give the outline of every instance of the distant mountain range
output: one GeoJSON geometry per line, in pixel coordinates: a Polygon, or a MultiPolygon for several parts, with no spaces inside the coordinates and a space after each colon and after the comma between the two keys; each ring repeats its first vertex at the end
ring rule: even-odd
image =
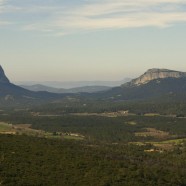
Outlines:
{"type": "Polygon", "coordinates": [[[22,81],[14,82],[16,85],[21,86],[29,86],[42,85],[47,87],[51,87],[60,89],[61,88],[66,89],[70,89],[80,87],[88,87],[92,86],[105,87],[116,87],[121,85],[132,80],[129,78],[124,78],[123,80],[119,81],[41,81],[43,82],[35,81],[22,81]]]}
{"type": "Polygon", "coordinates": [[[27,86],[25,85],[20,85],[21,87],[31,91],[39,92],[37,91],[44,91],[61,94],[62,93],[82,93],[80,92],[93,93],[103,91],[105,91],[111,89],[111,87],[103,86],[87,86],[74,88],[68,89],[58,88],[50,87],[38,84],[34,85],[27,86]]]}
{"type": "Polygon", "coordinates": [[[98,100],[118,101],[122,100],[122,101],[157,99],[161,98],[166,99],[168,98],[180,100],[186,100],[186,73],[165,69],[151,69],[149,70],[139,77],[121,85],[122,86],[115,87],[108,90],[108,87],[101,87],[97,86],[91,87],[82,87],[78,89],[70,89],[71,93],[66,93],[66,90],[62,89],[63,90],[53,88],[44,86],[41,85],[33,86],[32,89],[49,90],[57,93],[52,93],[44,91],[36,92],[28,90],[19,86],[13,84],[9,81],[4,72],[2,67],[0,65],[0,105],[8,106],[17,105],[24,105],[28,106],[33,104],[37,104],[53,102],[58,100],[59,101],[65,98],[75,98],[79,100],[84,99],[98,100]],[[83,93],[76,93],[78,92],[85,92],[83,93]],[[99,90],[100,92],[94,92],[99,90]],[[86,93],[90,91],[92,93],[86,93]],[[61,93],[64,91],[62,95],[61,93]]]}

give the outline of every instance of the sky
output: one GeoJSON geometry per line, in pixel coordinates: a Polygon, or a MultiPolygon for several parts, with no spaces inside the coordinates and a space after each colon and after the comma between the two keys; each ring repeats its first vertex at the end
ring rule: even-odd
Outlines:
{"type": "Polygon", "coordinates": [[[0,0],[0,63],[11,81],[79,81],[84,80],[88,81],[103,80],[121,80],[127,77],[133,78],[140,75],[150,68],[162,68],[186,71],[186,0],[83,0],[0,0]]]}

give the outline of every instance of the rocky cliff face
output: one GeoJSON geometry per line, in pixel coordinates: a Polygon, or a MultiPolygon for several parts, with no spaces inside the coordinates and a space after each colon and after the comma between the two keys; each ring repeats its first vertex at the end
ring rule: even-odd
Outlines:
{"type": "Polygon", "coordinates": [[[6,76],[2,67],[1,66],[0,64],[0,83],[10,83],[10,82],[6,76]]]}
{"type": "Polygon", "coordinates": [[[179,78],[186,77],[186,72],[182,72],[176,71],[165,69],[150,69],[138,78],[134,79],[126,85],[135,86],[137,86],[148,83],[148,82],[156,79],[173,78],[179,78]]]}

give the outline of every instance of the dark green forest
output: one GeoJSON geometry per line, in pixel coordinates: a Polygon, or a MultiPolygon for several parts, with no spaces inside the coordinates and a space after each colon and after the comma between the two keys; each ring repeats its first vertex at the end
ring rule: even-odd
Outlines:
{"type": "Polygon", "coordinates": [[[186,109],[185,94],[184,96],[180,94],[178,95],[171,94],[169,95],[165,95],[157,99],[151,99],[134,101],[130,100],[98,100],[84,99],[77,97],[78,98],[68,99],[64,99],[58,102],[46,104],[43,104],[39,106],[30,108],[35,112],[54,114],[59,114],[78,113],[82,113],[86,112],[91,113],[116,112],[122,110],[127,110],[131,113],[142,115],[146,113],[157,113],[163,115],[175,115],[182,114],[186,116],[186,109]]]}
{"type": "Polygon", "coordinates": [[[83,186],[91,185],[102,186],[121,186],[125,185],[142,186],[146,185],[153,186],[161,185],[170,186],[182,186],[186,185],[186,144],[180,149],[175,149],[174,151],[161,153],[156,152],[152,153],[148,153],[144,152],[146,146],[126,145],[116,145],[102,144],[92,145],[85,141],[50,140],[46,139],[24,136],[0,135],[0,181],[1,185],[12,186],[18,185],[21,186],[52,186],[50,185],[59,186],[68,186],[72,185],[83,186]]]}
{"type": "Polygon", "coordinates": [[[11,125],[13,128],[20,125],[25,126],[29,124],[31,129],[52,134],[49,139],[47,136],[33,135],[32,136],[28,133],[0,134],[0,185],[5,186],[72,186],[70,185],[85,186],[89,185],[96,186],[145,186],[185,186],[186,184],[186,120],[183,116],[159,115],[136,115],[116,116],[112,117],[97,115],[74,115],[71,113],[63,113],[54,115],[50,115],[48,111],[40,113],[38,110],[3,110],[0,115],[0,121],[11,125]],[[71,134],[76,134],[84,136],[80,141],[75,138],[65,138],[71,134]]]}

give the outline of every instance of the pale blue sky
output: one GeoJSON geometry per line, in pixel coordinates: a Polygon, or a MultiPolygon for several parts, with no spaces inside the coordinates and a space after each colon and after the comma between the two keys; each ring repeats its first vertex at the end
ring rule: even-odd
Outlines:
{"type": "Polygon", "coordinates": [[[44,81],[99,80],[119,80],[128,77],[134,77],[139,75],[150,68],[165,68],[186,71],[186,0],[83,0],[0,0],[0,62],[11,81],[44,81]]]}

